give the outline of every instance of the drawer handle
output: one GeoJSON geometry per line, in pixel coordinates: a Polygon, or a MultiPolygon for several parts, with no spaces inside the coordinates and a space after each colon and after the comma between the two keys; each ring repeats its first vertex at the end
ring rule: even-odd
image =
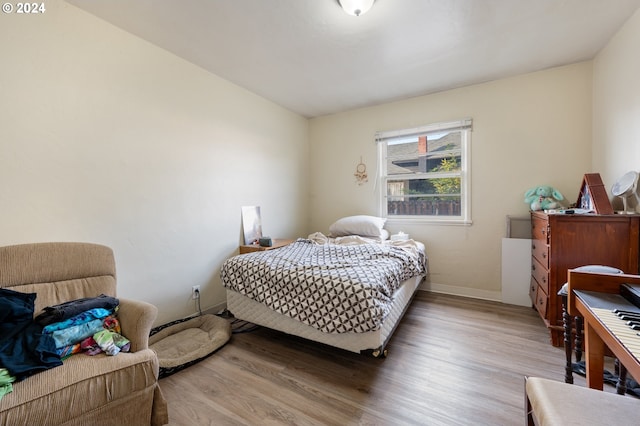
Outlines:
{"type": "Polygon", "coordinates": [[[542,256],[544,258],[548,257],[547,256],[547,253],[543,253],[542,256]]]}
{"type": "Polygon", "coordinates": [[[535,250],[536,249],[536,245],[534,244],[532,244],[532,249],[535,250]]]}
{"type": "Polygon", "coordinates": [[[535,264],[532,264],[531,268],[533,272],[534,271],[536,270],[535,264]]]}

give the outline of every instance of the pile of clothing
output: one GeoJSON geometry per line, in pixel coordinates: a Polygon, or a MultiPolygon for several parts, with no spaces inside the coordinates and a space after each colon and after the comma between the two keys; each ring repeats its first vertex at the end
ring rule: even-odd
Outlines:
{"type": "Polygon", "coordinates": [[[12,392],[12,384],[15,380],[15,378],[9,374],[8,370],[4,368],[0,368],[0,399],[8,393],[12,392]]]}
{"type": "Polygon", "coordinates": [[[34,318],[34,305],[37,293],[23,293],[0,288],[0,397],[12,391],[12,383],[22,380],[36,373],[61,365],[63,360],[74,354],[82,352],[93,355],[103,352],[109,355],[116,355],[120,352],[129,352],[130,341],[122,336],[117,314],[119,302],[116,298],[104,295],[96,297],[75,300],[58,305],[44,308],[43,312],[34,318]]]}
{"type": "Polygon", "coordinates": [[[42,334],[51,336],[54,342],[57,354],[63,359],[77,353],[84,352],[89,355],[95,355],[104,351],[107,355],[117,355],[120,351],[129,352],[130,342],[121,333],[120,325],[116,316],[119,302],[116,298],[104,295],[93,298],[88,298],[75,300],[51,307],[46,307],[41,314],[35,318],[35,322],[43,327],[42,334]]]}

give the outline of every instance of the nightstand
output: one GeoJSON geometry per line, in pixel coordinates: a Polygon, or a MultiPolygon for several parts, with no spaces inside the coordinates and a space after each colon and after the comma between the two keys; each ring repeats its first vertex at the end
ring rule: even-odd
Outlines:
{"type": "Polygon", "coordinates": [[[259,251],[263,251],[276,249],[285,246],[294,242],[294,240],[288,239],[274,239],[271,247],[264,247],[257,244],[243,245],[239,246],[239,254],[244,254],[259,251]]]}

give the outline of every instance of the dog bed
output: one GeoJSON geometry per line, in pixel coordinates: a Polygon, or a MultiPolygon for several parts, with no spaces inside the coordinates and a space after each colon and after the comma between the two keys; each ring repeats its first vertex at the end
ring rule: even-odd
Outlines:
{"type": "Polygon", "coordinates": [[[159,377],[162,378],[181,370],[202,360],[227,343],[231,336],[231,325],[226,319],[213,315],[208,314],[176,321],[152,330],[149,340],[149,347],[157,353],[160,369],[159,377]]]}

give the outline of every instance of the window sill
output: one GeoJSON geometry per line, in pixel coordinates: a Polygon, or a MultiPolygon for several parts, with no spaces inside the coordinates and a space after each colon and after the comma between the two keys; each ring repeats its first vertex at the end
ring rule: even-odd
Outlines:
{"type": "Polygon", "coordinates": [[[401,225],[405,224],[410,225],[417,224],[440,225],[463,226],[471,226],[473,222],[469,219],[455,218],[446,218],[424,217],[407,217],[387,216],[386,224],[397,225],[401,225]]]}

